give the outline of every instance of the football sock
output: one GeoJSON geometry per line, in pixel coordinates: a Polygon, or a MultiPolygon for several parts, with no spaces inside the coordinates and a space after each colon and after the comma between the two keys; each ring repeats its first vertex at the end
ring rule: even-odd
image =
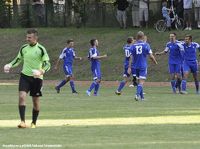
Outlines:
{"type": "Polygon", "coordinates": [[[136,95],[139,96],[141,95],[142,88],[143,88],[141,84],[138,84],[137,87],[136,95]]]}
{"type": "Polygon", "coordinates": [[[176,83],[175,87],[178,88],[179,92],[181,89],[181,79],[179,77],[176,82],[176,83]]]}
{"type": "Polygon", "coordinates": [[[176,89],[175,84],[176,86],[176,81],[175,80],[171,80],[171,85],[173,92],[176,92],[176,89]]]}
{"type": "Polygon", "coordinates": [[[136,86],[138,85],[136,76],[133,76],[133,80],[131,81],[133,81],[133,85],[136,86]]]}
{"type": "Polygon", "coordinates": [[[70,81],[70,85],[73,93],[74,92],[76,91],[75,88],[74,81],[70,81]]]}
{"type": "Polygon", "coordinates": [[[121,91],[125,85],[127,83],[125,81],[121,81],[119,86],[117,90],[120,92],[121,92],[121,91]]]}
{"type": "Polygon", "coordinates": [[[24,105],[19,105],[18,108],[19,108],[19,112],[21,121],[24,121],[25,123],[25,112],[26,106],[24,105]]]}
{"type": "Polygon", "coordinates": [[[68,82],[66,80],[62,80],[57,87],[60,88],[66,84],[68,82]]]}
{"type": "Polygon", "coordinates": [[[144,99],[143,88],[143,86],[141,86],[141,90],[140,95],[141,99],[144,99]]]}
{"type": "Polygon", "coordinates": [[[94,94],[97,94],[100,86],[100,83],[96,83],[94,90],[94,94]]]}
{"type": "Polygon", "coordinates": [[[36,124],[37,119],[39,114],[39,111],[36,111],[33,107],[32,114],[32,123],[36,124]]]}
{"type": "Polygon", "coordinates": [[[186,80],[182,80],[182,91],[186,91],[186,85],[187,81],[186,80]]]}
{"type": "Polygon", "coordinates": [[[89,89],[87,90],[90,92],[93,90],[96,84],[95,80],[94,83],[93,81],[89,89]]]}
{"type": "Polygon", "coordinates": [[[195,85],[197,93],[199,90],[199,81],[195,81],[195,85]]]}

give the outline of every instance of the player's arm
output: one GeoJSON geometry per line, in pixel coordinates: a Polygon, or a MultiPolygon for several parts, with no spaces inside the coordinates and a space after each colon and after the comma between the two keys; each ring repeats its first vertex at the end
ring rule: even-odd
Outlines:
{"type": "Polygon", "coordinates": [[[107,54],[105,54],[101,56],[94,56],[91,58],[96,59],[100,59],[108,57],[107,56],[107,54]]]}
{"type": "Polygon", "coordinates": [[[149,55],[151,60],[156,64],[158,64],[158,63],[152,53],[149,55]]]}
{"type": "Polygon", "coordinates": [[[21,63],[23,58],[22,55],[22,49],[21,49],[16,58],[9,63],[4,66],[4,71],[5,73],[9,73],[10,69],[17,66],[21,63]]]}
{"type": "Polygon", "coordinates": [[[161,55],[166,54],[169,50],[168,46],[167,48],[166,46],[165,50],[164,50],[160,52],[155,52],[155,55],[161,55]]]}

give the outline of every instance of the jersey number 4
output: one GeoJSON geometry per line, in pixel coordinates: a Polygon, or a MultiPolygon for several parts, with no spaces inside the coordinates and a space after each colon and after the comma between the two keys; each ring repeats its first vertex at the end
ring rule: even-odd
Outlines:
{"type": "Polygon", "coordinates": [[[136,46],[136,52],[137,56],[138,54],[142,54],[142,46],[136,46]]]}

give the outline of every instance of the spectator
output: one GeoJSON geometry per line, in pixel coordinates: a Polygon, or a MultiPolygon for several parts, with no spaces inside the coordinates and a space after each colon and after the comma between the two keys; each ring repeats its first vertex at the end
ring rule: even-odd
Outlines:
{"type": "Polygon", "coordinates": [[[39,25],[40,26],[44,26],[45,24],[45,11],[44,2],[41,0],[33,0],[33,4],[31,5],[33,5],[34,13],[36,18],[36,22],[37,26],[39,25]]]}
{"type": "Polygon", "coordinates": [[[120,28],[125,28],[123,29],[127,28],[126,23],[127,16],[126,15],[126,8],[127,8],[129,4],[127,0],[117,0],[114,2],[114,6],[118,5],[117,6],[117,19],[120,25],[120,28]]]}
{"type": "Polygon", "coordinates": [[[197,24],[197,28],[200,28],[200,0],[193,0],[194,6],[195,7],[194,10],[195,14],[194,12],[195,16],[195,20],[197,24]]]}
{"type": "Polygon", "coordinates": [[[133,27],[137,27],[136,28],[140,26],[139,17],[139,0],[131,0],[130,2],[132,6],[132,23],[133,27]]]}
{"type": "Polygon", "coordinates": [[[185,30],[192,30],[192,0],[183,0],[184,15],[184,21],[186,22],[186,26],[185,30]]]}
{"type": "Polygon", "coordinates": [[[139,14],[140,22],[140,26],[141,28],[144,21],[145,23],[146,29],[148,27],[148,23],[149,17],[148,8],[149,0],[140,0],[139,3],[139,14]]]}
{"type": "Polygon", "coordinates": [[[183,18],[183,10],[184,12],[183,5],[183,0],[175,0],[175,4],[176,10],[177,15],[181,18],[183,18]]]}

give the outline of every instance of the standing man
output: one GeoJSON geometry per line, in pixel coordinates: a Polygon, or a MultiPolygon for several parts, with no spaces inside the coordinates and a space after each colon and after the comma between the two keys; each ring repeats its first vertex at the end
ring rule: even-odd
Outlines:
{"type": "Polygon", "coordinates": [[[168,64],[169,66],[169,71],[171,79],[171,86],[173,93],[176,93],[176,76],[177,78],[177,86],[179,89],[180,92],[181,78],[181,69],[183,61],[183,54],[184,50],[180,42],[176,40],[176,33],[170,33],[169,37],[170,41],[167,43],[165,48],[164,51],[160,52],[156,52],[155,55],[160,55],[165,54],[169,52],[168,64]]]}
{"type": "Polygon", "coordinates": [[[183,0],[184,15],[184,20],[186,24],[186,26],[185,30],[192,30],[192,0],[183,0]]]}
{"type": "Polygon", "coordinates": [[[31,128],[35,128],[40,109],[40,102],[39,97],[43,95],[41,91],[43,82],[43,74],[49,70],[50,68],[49,57],[44,47],[38,43],[38,33],[36,29],[29,29],[26,36],[27,44],[23,45],[20,50],[16,58],[12,61],[4,66],[4,71],[5,73],[9,73],[10,69],[17,66],[22,62],[23,62],[23,69],[22,69],[20,78],[19,83],[19,114],[21,119],[21,123],[18,126],[18,128],[26,128],[25,120],[26,98],[26,97],[29,91],[30,92],[30,96],[32,96],[33,106],[32,115],[32,119],[31,128]]]}
{"type": "Polygon", "coordinates": [[[200,52],[200,45],[198,43],[192,42],[192,36],[190,35],[186,35],[185,38],[185,43],[183,43],[184,51],[184,55],[183,70],[184,74],[182,82],[182,89],[181,93],[183,94],[187,94],[187,79],[189,75],[190,70],[193,75],[194,81],[195,81],[196,93],[199,94],[199,89],[198,72],[198,61],[196,55],[196,50],[197,48],[200,52]]]}
{"type": "Polygon", "coordinates": [[[97,50],[98,44],[98,40],[96,39],[92,39],[90,40],[91,48],[89,50],[88,59],[90,60],[91,64],[91,69],[93,76],[94,83],[93,81],[90,87],[86,92],[86,93],[89,97],[91,94],[91,92],[94,88],[94,96],[97,96],[98,95],[99,85],[100,87],[101,78],[100,59],[108,57],[107,56],[106,54],[101,56],[99,55],[99,51],[97,50]]]}
{"type": "Polygon", "coordinates": [[[195,14],[194,12],[195,16],[195,20],[197,24],[197,28],[200,28],[200,0],[193,0],[194,4],[194,10],[195,14]]]}
{"type": "Polygon", "coordinates": [[[140,27],[139,12],[139,0],[133,0],[130,2],[132,5],[132,23],[133,27],[137,28],[140,27]]]}
{"type": "Polygon", "coordinates": [[[140,26],[141,28],[143,26],[143,22],[145,22],[145,27],[148,28],[148,24],[149,16],[148,8],[149,0],[140,0],[139,3],[139,12],[140,26]]]}
{"type": "Polygon", "coordinates": [[[79,60],[83,59],[81,57],[77,57],[75,54],[74,48],[72,47],[74,47],[74,43],[73,39],[69,39],[71,40],[67,40],[67,45],[63,50],[58,59],[55,66],[55,70],[57,70],[57,67],[61,59],[64,61],[63,64],[63,70],[65,74],[65,79],[60,82],[55,88],[58,94],[59,92],[60,94],[60,88],[65,85],[68,81],[70,81],[70,85],[71,87],[72,93],[77,93],[75,94],[79,93],[75,90],[74,80],[73,71],[72,64],[73,66],[73,60],[75,59],[79,59],[79,60]]]}
{"type": "Polygon", "coordinates": [[[117,19],[120,25],[120,28],[122,28],[126,29],[127,28],[126,23],[127,18],[126,13],[126,9],[129,5],[128,1],[126,0],[117,0],[114,2],[114,6],[118,5],[117,6],[117,19]]]}
{"type": "MultiPolygon", "coordinates": [[[[152,51],[149,44],[143,41],[144,39],[144,33],[141,31],[140,30],[137,34],[137,40],[135,44],[134,43],[130,50],[131,52],[132,57],[132,61],[133,69],[134,69],[136,73],[136,77],[138,78],[138,83],[136,91],[135,99],[136,101],[140,100],[144,100],[143,87],[143,85],[146,79],[147,75],[147,55],[149,55],[152,61],[156,64],[157,64],[157,62],[153,55],[152,51]]],[[[129,68],[131,65],[131,63],[129,63],[129,68]]]]}
{"type": "Polygon", "coordinates": [[[135,42],[133,37],[128,37],[127,42],[127,43],[123,48],[125,56],[124,63],[124,71],[123,78],[124,78],[120,83],[119,87],[118,88],[115,92],[116,95],[121,95],[121,91],[125,85],[128,81],[128,79],[130,76],[131,71],[129,67],[128,68],[131,54],[130,53],[130,49],[133,43],[135,42]]]}

